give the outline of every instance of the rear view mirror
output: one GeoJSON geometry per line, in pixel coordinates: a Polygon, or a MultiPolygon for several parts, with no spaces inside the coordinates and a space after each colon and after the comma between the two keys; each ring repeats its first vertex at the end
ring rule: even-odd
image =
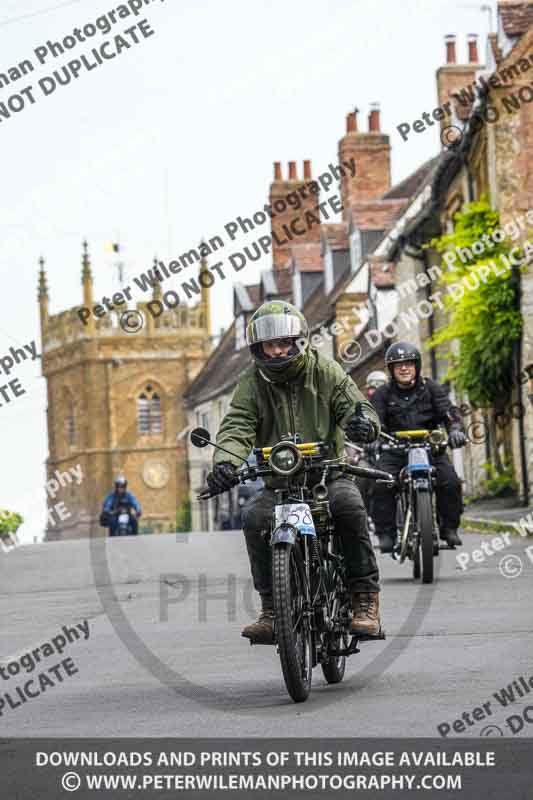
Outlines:
{"type": "Polygon", "coordinates": [[[197,427],[191,431],[190,436],[191,441],[193,445],[199,448],[202,448],[206,446],[211,442],[210,435],[209,431],[205,428],[197,427]]]}

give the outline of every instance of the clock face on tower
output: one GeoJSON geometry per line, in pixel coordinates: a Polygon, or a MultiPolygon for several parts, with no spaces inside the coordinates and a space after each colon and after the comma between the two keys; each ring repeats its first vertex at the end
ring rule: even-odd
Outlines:
{"type": "Polygon", "coordinates": [[[144,481],[148,487],[156,489],[163,488],[168,482],[170,475],[168,466],[163,462],[156,460],[147,460],[143,466],[142,475],[144,481]]]}

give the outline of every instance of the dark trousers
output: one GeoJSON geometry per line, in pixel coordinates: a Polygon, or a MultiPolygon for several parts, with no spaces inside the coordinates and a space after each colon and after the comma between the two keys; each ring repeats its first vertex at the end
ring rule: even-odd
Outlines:
{"type": "MultiPolygon", "coordinates": [[[[379,574],[375,556],[368,533],[366,512],[359,490],[350,479],[340,478],[328,484],[330,507],[336,530],[340,537],[346,565],[348,589],[355,592],[379,592],[379,574]]],[[[272,595],[271,560],[270,546],[263,534],[271,530],[272,514],[276,500],[275,491],[265,488],[247,502],[243,510],[243,526],[254,586],[261,595],[272,595]]]]}
{"type": "MultiPolygon", "coordinates": [[[[374,481],[368,478],[358,477],[355,480],[362,497],[366,509],[368,514],[372,515],[371,508],[373,485],[374,481]]],[[[379,468],[366,459],[361,459],[357,465],[366,468],[379,468]]]]}
{"type": "MultiPolygon", "coordinates": [[[[463,507],[461,482],[446,454],[430,457],[432,465],[436,468],[436,502],[440,528],[458,528],[463,507]]],[[[396,511],[395,494],[393,490],[380,484],[376,484],[373,488],[373,504],[372,516],[378,534],[389,533],[395,535],[396,529],[396,511]]],[[[407,463],[407,455],[402,453],[384,452],[379,461],[379,468],[396,476],[407,463]]]]}

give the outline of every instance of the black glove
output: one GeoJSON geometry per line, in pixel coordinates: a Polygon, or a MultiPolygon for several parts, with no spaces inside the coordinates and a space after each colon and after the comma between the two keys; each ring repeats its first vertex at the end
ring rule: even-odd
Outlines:
{"type": "Polygon", "coordinates": [[[236,467],[231,462],[223,462],[215,465],[212,472],[207,475],[207,482],[210,492],[214,494],[220,493],[228,490],[239,483],[236,467]]]}
{"type": "Polygon", "coordinates": [[[448,440],[449,446],[453,449],[461,448],[465,445],[467,440],[464,432],[460,429],[456,427],[457,428],[451,428],[448,435],[448,440]]]}
{"type": "Polygon", "coordinates": [[[377,440],[365,446],[365,453],[369,460],[375,460],[379,454],[379,444],[377,440]]]}
{"type": "Polygon", "coordinates": [[[374,423],[363,414],[360,403],[358,403],[355,414],[349,420],[345,429],[345,432],[349,440],[355,443],[359,442],[364,444],[368,444],[376,440],[378,432],[374,423]]]}

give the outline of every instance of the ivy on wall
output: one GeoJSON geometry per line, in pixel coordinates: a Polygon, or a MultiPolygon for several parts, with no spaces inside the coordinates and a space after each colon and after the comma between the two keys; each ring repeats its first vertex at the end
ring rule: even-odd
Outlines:
{"type": "Polygon", "coordinates": [[[460,292],[446,292],[443,296],[443,303],[448,315],[448,323],[434,334],[429,344],[434,347],[455,341],[459,342],[459,354],[451,349],[445,354],[451,364],[447,377],[477,405],[503,408],[510,400],[513,382],[515,344],[521,338],[522,320],[519,306],[518,277],[515,270],[504,269],[502,255],[507,259],[516,243],[506,237],[479,255],[473,253],[472,246],[500,227],[499,213],[491,208],[486,198],[482,197],[479,201],[469,203],[454,216],[454,232],[432,240],[427,246],[442,253],[462,248],[463,259],[455,258],[454,269],[444,271],[439,283],[448,288],[464,279],[474,285],[479,281],[479,286],[458,296],[460,292]],[[483,280],[479,279],[479,268],[492,262],[497,266],[483,280]]]}

